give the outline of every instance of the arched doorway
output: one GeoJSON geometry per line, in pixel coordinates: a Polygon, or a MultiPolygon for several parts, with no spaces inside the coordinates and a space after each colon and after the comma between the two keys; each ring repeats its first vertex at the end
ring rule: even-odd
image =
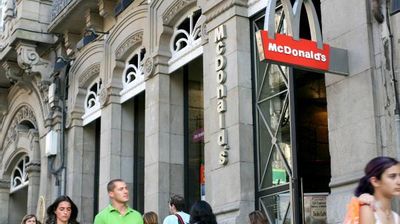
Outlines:
{"type": "Polygon", "coordinates": [[[9,202],[3,206],[6,214],[2,219],[8,221],[5,223],[20,223],[22,217],[28,213],[36,213],[39,195],[40,179],[40,153],[39,134],[37,130],[36,121],[33,111],[28,106],[22,106],[17,112],[8,128],[6,140],[3,145],[4,150],[2,157],[3,170],[2,179],[9,183],[5,192],[0,196],[4,198],[9,202]]]}

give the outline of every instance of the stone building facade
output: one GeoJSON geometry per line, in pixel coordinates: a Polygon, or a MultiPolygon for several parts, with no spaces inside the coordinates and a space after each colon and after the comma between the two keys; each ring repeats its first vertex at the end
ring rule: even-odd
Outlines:
{"type": "MultiPolygon", "coordinates": [[[[126,179],[131,191],[130,205],[141,212],[156,211],[162,219],[169,213],[167,203],[171,194],[185,195],[187,206],[200,199],[207,200],[212,206],[219,223],[247,223],[247,214],[255,209],[263,209],[272,223],[309,223],[316,221],[323,223],[341,223],[345,207],[367,161],[380,154],[400,158],[400,123],[395,111],[399,62],[400,18],[396,1],[368,1],[328,0],[312,1],[319,17],[325,43],[348,51],[349,72],[347,76],[312,71],[260,61],[257,51],[255,33],[263,27],[267,0],[6,0],[2,2],[3,30],[0,38],[0,190],[0,223],[17,224],[25,213],[34,213],[43,220],[46,207],[60,194],[69,195],[78,206],[80,223],[92,223],[95,214],[109,203],[106,186],[109,179],[118,178],[126,179]]],[[[278,32],[287,33],[283,6],[278,2],[275,16],[278,32]]],[[[300,37],[310,39],[306,12],[302,11],[300,37]]]]}

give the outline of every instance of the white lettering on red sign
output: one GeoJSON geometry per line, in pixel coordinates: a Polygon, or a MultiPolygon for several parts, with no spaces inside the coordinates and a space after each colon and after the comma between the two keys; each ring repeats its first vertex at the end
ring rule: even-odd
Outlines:
{"type": "Polygon", "coordinates": [[[326,62],[327,58],[327,56],[321,53],[314,53],[314,51],[310,50],[311,51],[296,49],[294,49],[289,46],[286,46],[278,45],[275,43],[269,43],[268,47],[268,51],[276,52],[294,56],[296,57],[300,57],[308,59],[312,59],[317,61],[326,62]]]}

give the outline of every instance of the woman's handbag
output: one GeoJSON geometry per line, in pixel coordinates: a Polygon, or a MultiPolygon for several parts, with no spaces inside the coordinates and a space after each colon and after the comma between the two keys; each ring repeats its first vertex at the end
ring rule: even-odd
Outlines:
{"type": "Polygon", "coordinates": [[[352,198],[348,205],[347,206],[347,210],[345,218],[343,224],[359,224],[360,217],[360,203],[358,199],[359,198],[352,197],[352,198]]]}

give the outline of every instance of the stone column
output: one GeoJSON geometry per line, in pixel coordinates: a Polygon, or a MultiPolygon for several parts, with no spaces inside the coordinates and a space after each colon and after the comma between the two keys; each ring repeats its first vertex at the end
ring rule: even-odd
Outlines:
{"type": "MultiPolygon", "coordinates": [[[[121,141],[122,137],[122,123],[127,121],[121,119],[122,107],[120,103],[119,93],[121,89],[116,87],[110,86],[102,90],[101,95],[100,102],[103,107],[101,114],[101,129],[100,152],[100,169],[99,192],[99,209],[103,208],[109,204],[109,199],[106,187],[108,182],[112,179],[121,178],[125,180],[130,190],[133,186],[133,150],[123,150],[121,141]]],[[[133,122],[131,124],[133,127],[133,122]]]]}
{"type": "Polygon", "coordinates": [[[0,213],[0,223],[8,223],[9,205],[9,201],[10,185],[10,181],[0,180],[0,201],[3,203],[0,203],[0,211],[3,211],[1,212],[0,213]]]}
{"type": "Polygon", "coordinates": [[[252,110],[251,59],[250,36],[250,23],[246,15],[240,15],[240,12],[246,12],[246,9],[238,5],[234,5],[232,1],[216,1],[212,3],[208,3],[204,10],[207,20],[208,41],[204,46],[204,85],[205,119],[205,158],[206,180],[206,200],[210,202],[217,216],[218,224],[235,223],[242,224],[248,222],[248,213],[254,210],[255,201],[254,184],[254,163],[253,158],[254,152],[252,110]]]}
{"type": "Polygon", "coordinates": [[[84,167],[87,167],[88,170],[94,167],[89,165],[89,161],[85,161],[85,157],[90,158],[94,158],[94,155],[92,154],[92,150],[88,150],[89,152],[84,151],[84,133],[82,125],[82,120],[79,118],[72,120],[70,128],[68,130],[68,138],[66,142],[67,152],[67,157],[66,164],[67,168],[66,181],[67,181],[66,194],[70,196],[79,209],[79,213],[80,221],[83,222],[92,221],[93,205],[93,195],[92,191],[93,187],[93,177],[89,174],[85,174],[84,167]],[[83,197],[90,197],[90,202],[86,203],[83,197]],[[83,186],[83,180],[85,180],[85,186],[83,186]],[[87,190],[84,195],[83,192],[86,188],[87,190]],[[83,165],[84,161],[86,162],[85,166],[83,165]],[[89,153],[89,156],[85,155],[89,153]]]}
{"type": "Polygon", "coordinates": [[[27,205],[27,214],[36,214],[36,211],[39,197],[40,179],[40,162],[35,162],[31,161],[27,166],[26,168],[28,175],[29,179],[27,205]]]}
{"type": "Polygon", "coordinates": [[[31,129],[29,132],[29,137],[31,141],[31,149],[32,151],[30,157],[30,161],[27,165],[26,170],[28,174],[29,182],[28,186],[27,209],[27,214],[36,214],[36,211],[39,197],[40,181],[40,172],[41,168],[40,155],[40,149],[38,131],[31,129]]]}
{"type": "Polygon", "coordinates": [[[161,218],[169,214],[168,207],[168,199],[172,193],[183,195],[183,189],[184,185],[183,176],[183,140],[182,136],[183,120],[183,112],[182,103],[175,102],[182,98],[175,98],[177,91],[183,87],[179,85],[179,80],[173,80],[169,75],[158,71],[164,71],[160,65],[156,69],[157,73],[146,81],[145,120],[146,129],[145,127],[145,211],[155,210],[161,218]],[[176,88],[170,87],[175,86],[176,88]]]}

